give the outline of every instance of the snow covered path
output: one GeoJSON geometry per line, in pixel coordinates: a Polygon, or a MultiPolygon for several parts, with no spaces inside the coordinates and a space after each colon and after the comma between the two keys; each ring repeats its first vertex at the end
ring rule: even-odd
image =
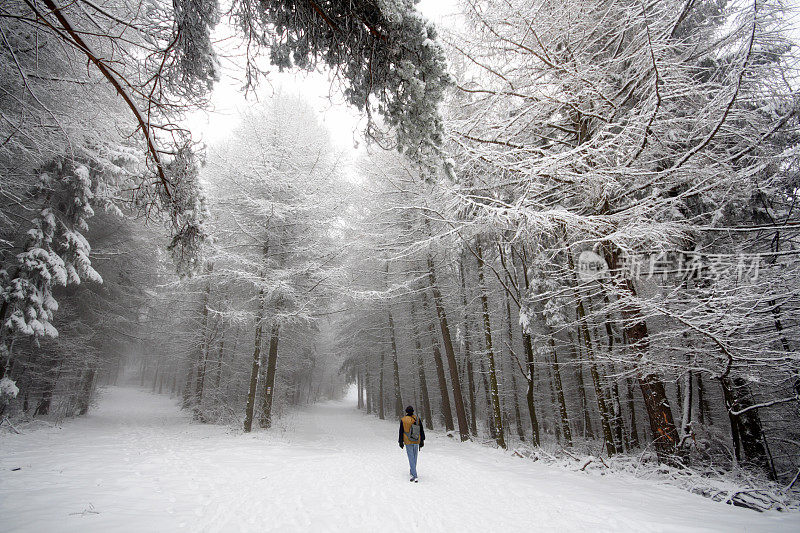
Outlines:
{"type": "Polygon", "coordinates": [[[420,454],[420,484],[408,483],[406,454],[397,447],[395,422],[372,420],[345,403],[322,404],[294,416],[287,425],[293,429],[242,435],[221,427],[191,424],[170,399],[134,389],[112,388],[105,391],[99,408],[83,418],[65,423],[63,427],[0,437],[0,530],[7,532],[125,532],[398,531],[793,531],[800,531],[800,514],[757,513],[713,502],[680,490],[634,479],[597,477],[551,468],[472,444],[459,444],[433,432],[420,454]]]}

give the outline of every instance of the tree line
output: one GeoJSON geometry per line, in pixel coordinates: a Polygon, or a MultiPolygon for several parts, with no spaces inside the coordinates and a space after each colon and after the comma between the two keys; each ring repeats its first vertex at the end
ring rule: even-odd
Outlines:
{"type": "MultiPolygon", "coordinates": [[[[210,32],[222,19],[233,29],[243,55],[244,90],[255,90],[266,73],[264,58],[279,68],[315,69],[326,65],[347,86],[346,100],[372,117],[373,112],[393,128],[397,145],[410,154],[432,153],[441,142],[442,126],[438,108],[447,79],[442,47],[433,42],[434,30],[408,2],[234,2],[221,5],[214,0],[159,2],[13,0],[0,5],[0,198],[0,384],[0,408],[4,413],[47,414],[54,403],[60,416],[86,412],[98,383],[113,382],[133,358],[155,388],[180,391],[195,412],[203,396],[212,346],[220,339],[219,362],[224,357],[223,336],[237,344],[237,332],[245,335],[237,305],[216,301],[215,271],[256,289],[255,295],[238,286],[225,299],[257,302],[258,331],[269,329],[263,337],[280,338],[275,326],[261,324],[276,313],[285,315],[283,335],[309,316],[302,300],[294,292],[317,277],[313,268],[287,274],[284,280],[267,279],[267,269],[281,269],[287,249],[295,248],[295,259],[314,254],[297,241],[303,226],[286,221],[294,213],[258,214],[274,221],[256,259],[241,253],[233,262],[212,245],[214,206],[209,205],[201,180],[204,152],[181,124],[187,112],[204,107],[222,68],[210,32]],[[184,363],[185,350],[194,351],[188,377],[184,363]],[[193,279],[177,281],[174,272],[193,279]],[[427,86],[416,83],[424,75],[427,86]],[[149,221],[144,229],[135,221],[149,221]],[[165,266],[174,260],[173,273],[165,266]]],[[[314,365],[312,341],[299,351],[314,365]]],[[[235,198],[219,193],[220,205],[235,198]]],[[[230,187],[253,185],[227,180],[230,187]]],[[[319,385],[310,397],[320,397],[319,385]]],[[[296,188],[291,194],[309,194],[296,188]]]]}
{"type": "Polygon", "coordinates": [[[465,2],[462,27],[445,36],[455,84],[445,107],[448,163],[439,175],[409,160],[373,163],[365,174],[378,199],[363,215],[365,227],[381,233],[364,257],[380,258],[357,266],[365,272],[353,297],[381,290],[382,297],[347,319],[343,344],[358,353],[349,361],[363,408],[382,417],[399,414],[400,404],[418,402],[428,423],[467,438],[486,434],[504,449],[514,442],[576,446],[610,455],[646,451],[665,464],[738,464],[772,479],[791,479],[797,472],[798,369],[793,355],[797,343],[796,178],[797,115],[794,60],[778,2],[660,2],[656,4],[601,0],[572,2],[465,2]]]}
{"type": "Polygon", "coordinates": [[[84,413],[99,377],[112,381],[126,361],[138,364],[140,382],[177,395],[197,421],[235,423],[245,430],[272,425],[276,409],[340,395],[349,379],[357,387],[359,407],[382,418],[401,415],[404,404],[415,403],[428,426],[506,448],[524,443],[614,455],[641,452],[664,464],[720,464],[746,467],[772,480],[792,478],[798,469],[797,263],[796,258],[797,97],[794,58],[780,2],[577,0],[571,1],[467,0],[455,28],[441,35],[406,2],[240,2],[227,12],[247,44],[246,84],[260,77],[256,52],[266,47],[279,68],[331,66],[347,84],[346,99],[370,115],[367,134],[374,143],[349,170],[303,102],[285,97],[248,113],[230,140],[200,157],[173,120],[188,106],[201,104],[217,68],[207,34],[220,15],[211,3],[183,2],[131,18],[136,39],[119,39],[129,6],[76,4],[43,12],[14,1],[3,6],[3,101],[3,185],[2,282],[4,409],[46,412],[54,397],[84,413]],[[138,213],[162,224],[143,228],[131,220],[138,213]],[[69,32],[101,22],[106,32],[69,32]],[[144,49],[149,69],[132,74],[144,49]],[[173,274],[166,248],[187,278],[173,274]]]}

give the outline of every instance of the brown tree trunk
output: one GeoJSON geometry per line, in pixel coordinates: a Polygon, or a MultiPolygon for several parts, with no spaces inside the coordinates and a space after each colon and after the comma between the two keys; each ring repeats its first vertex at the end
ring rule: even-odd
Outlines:
{"type": "Polygon", "coordinates": [[[398,419],[402,417],[404,413],[403,401],[402,400],[400,382],[397,345],[396,344],[395,327],[391,311],[387,309],[389,330],[392,352],[393,375],[394,379],[395,413],[398,419]]]}
{"type": "Polygon", "coordinates": [[[622,451],[624,446],[624,440],[623,436],[624,426],[619,391],[618,385],[616,379],[611,383],[610,390],[613,418],[614,422],[612,426],[615,438],[615,445],[618,450],[622,451]]]}
{"type": "Polygon", "coordinates": [[[274,394],[274,387],[277,364],[279,335],[280,325],[276,322],[272,325],[266,374],[265,386],[264,390],[260,421],[260,427],[265,428],[270,428],[272,423],[272,409],[274,394]]]}
{"type": "Polygon", "coordinates": [[[554,378],[554,383],[556,394],[558,401],[559,411],[561,423],[561,432],[566,445],[571,446],[573,445],[570,425],[561,376],[560,367],[558,360],[555,342],[551,333],[549,340],[553,361],[553,365],[552,369],[554,378]]]}
{"type": "Polygon", "coordinates": [[[478,263],[478,276],[479,280],[480,296],[482,306],[484,329],[484,335],[486,351],[489,367],[489,377],[492,405],[492,410],[494,414],[494,419],[497,443],[502,448],[507,448],[505,441],[498,386],[492,340],[489,310],[484,275],[484,264],[480,242],[476,241],[475,250],[476,256],[478,263]]]}
{"type": "Polygon", "coordinates": [[[468,304],[465,279],[464,263],[463,258],[459,260],[459,268],[462,304],[464,311],[463,320],[464,356],[466,360],[466,367],[468,386],[470,413],[470,431],[473,436],[477,436],[476,409],[476,396],[473,364],[472,360],[473,356],[470,338],[470,334],[472,330],[469,318],[468,304]]]}
{"type": "MultiPolygon", "coordinates": [[[[306,395],[306,404],[311,404],[312,402],[313,379],[314,375],[314,371],[316,364],[316,357],[312,357],[312,363],[311,368],[308,377],[308,387],[306,395]]],[[[297,389],[299,394],[300,389],[299,386],[297,389]]],[[[299,398],[298,401],[299,404],[299,398]]]]}
{"type": "Polygon", "coordinates": [[[425,424],[428,429],[433,429],[432,417],[430,405],[430,399],[425,375],[423,359],[421,353],[418,353],[417,361],[419,376],[421,395],[422,393],[422,408],[421,410],[425,419],[425,424]]]}
{"type": "Polygon", "coordinates": [[[363,384],[362,375],[360,371],[356,371],[357,391],[357,409],[361,410],[364,406],[363,399],[363,384]]]}
{"type": "Polygon", "coordinates": [[[385,420],[384,396],[385,368],[385,351],[383,347],[381,347],[380,369],[379,380],[379,400],[378,398],[379,409],[378,413],[381,420],[385,420]]]}
{"type": "Polygon", "coordinates": [[[92,393],[94,386],[94,381],[96,373],[94,369],[88,371],[83,384],[79,398],[78,407],[78,415],[85,415],[88,411],[89,406],[91,401],[92,393]]]}
{"type": "Polygon", "coordinates": [[[532,430],[532,442],[536,447],[541,445],[539,428],[534,399],[534,355],[531,336],[527,333],[523,333],[523,341],[526,357],[526,365],[528,373],[526,377],[527,385],[526,394],[526,398],[532,430]]]}
{"type": "MultiPolygon", "coordinates": [[[[62,362],[58,364],[58,369],[53,377],[45,380],[43,384],[43,390],[42,395],[34,411],[34,416],[50,414],[52,400],[56,387],[61,375],[61,369],[64,363],[62,362]]],[[[55,362],[48,364],[44,374],[48,376],[55,366],[55,362]]]]}
{"type": "Polygon", "coordinates": [[[639,440],[635,407],[635,401],[634,394],[635,390],[632,378],[626,379],[626,383],[628,398],[628,404],[630,427],[629,440],[631,449],[635,449],[639,447],[639,440]]]}
{"type": "Polygon", "coordinates": [[[594,439],[594,433],[591,418],[589,412],[586,390],[583,372],[583,362],[581,357],[580,330],[576,336],[573,332],[569,333],[570,348],[575,364],[575,376],[578,387],[580,407],[583,414],[582,419],[582,436],[585,438],[594,439]]]}
{"type": "Polygon", "coordinates": [[[553,415],[553,432],[556,438],[556,441],[560,444],[562,443],[560,417],[558,406],[558,402],[556,396],[554,382],[556,381],[552,371],[554,366],[551,363],[548,367],[550,375],[550,379],[548,380],[549,390],[553,415]]]}
{"type": "MultiPolygon", "coordinates": [[[[532,339],[529,331],[523,325],[522,330],[523,343],[526,360],[526,369],[527,373],[526,378],[527,383],[526,398],[532,430],[532,442],[536,447],[541,445],[540,434],[534,399],[535,367],[534,353],[532,339]]],[[[530,289],[527,268],[528,270],[524,255],[517,252],[517,257],[521,264],[521,269],[523,276],[525,292],[528,293],[530,289]]],[[[512,248],[512,256],[514,253],[514,248],[512,248]]],[[[521,313],[526,311],[520,310],[521,313]]]]}
{"type": "Polygon", "coordinates": [[[488,372],[486,371],[483,359],[482,357],[479,364],[479,371],[482,378],[487,417],[487,424],[491,438],[496,439],[497,434],[494,421],[495,417],[493,411],[492,402],[488,378],[487,377],[488,372]]]}
{"type": "MultiPolygon", "coordinates": [[[[623,436],[624,426],[617,382],[613,381],[609,387],[609,393],[606,397],[607,401],[607,406],[610,411],[610,423],[615,440],[615,446],[618,452],[623,452],[623,436]]],[[[614,354],[614,333],[610,317],[607,316],[604,324],[607,341],[607,352],[609,360],[613,360],[614,354]]],[[[609,299],[607,294],[603,294],[603,299],[606,306],[609,306],[609,299]]],[[[595,338],[600,338],[599,332],[595,329],[595,338]]],[[[587,304],[591,312],[591,299],[589,299],[587,304]]],[[[614,373],[612,363],[612,374],[614,373]]]]}
{"type": "Polygon", "coordinates": [[[454,350],[449,328],[442,295],[437,284],[435,266],[432,258],[429,254],[427,261],[429,280],[434,302],[439,320],[440,327],[450,374],[453,397],[459,428],[460,440],[465,441],[469,439],[469,430],[464,405],[462,392],[454,350]]]}
{"type": "Polygon", "coordinates": [[[582,333],[584,342],[585,352],[589,363],[590,371],[595,392],[601,421],[601,425],[608,455],[611,456],[617,453],[610,424],[609,408],[606,404],[598,370],[594,355],[591,338],[588,327],[585,322],[586,315],[582,300],[578,295],[577,313],[579,321],[579,329],[582,333]]]}
{"type": "Polygon", "coordinates": [[[701,424],[713,425],[713,420],[710,415],[708,402],[705,391],[705,385],[702,376],[699,372],[696,376],[698,399],[698,422],[701,424]]]}
{"type": "Polygon", "coordinates": [[[746,466],[754,467],[766,473],[771,480],[776,479],[776,475],[765,439],[760,417],[757,409],[751,409],[739,414],[735,414],[755,404],[748,383],[741,377],[722,377],[720,381],[723,391],[723,396],[730,419],[732,436],[736,458],[746,466]]]}
{"type": "Polygon", "coordinates": [[[254,349],[248,393],[243,428],[244,432],[251,432],[252,426],[257,389],[257,385],[261,361],[261,351],[263,324],[266,304],[264,296],[264,291],[262,287],[259,291],[258,297],[259,307],[256,318],[256,326],[254,342],[254,349]]]}
{"type": "Polygon", "coordinates": [[[654,446],[660,462],[670,463],[676,450],[677,438],[677,432],[663,383],[658,376],[652,373],[641,372],[638,377],[648,415],[651,430],[655,438],[654,446]]]}
{"type": "Polygon", "coordinates": [[[422,396],[422,409],[417,409],[422,411],[425,423],[427,429],[433,429],[432,412],[431,413],[430,399],[425,372],[420,338],[416,320],[416,305],[414,300],[411,301],[411,312],[412,334],[414,339],[418,370],[419,376],[420,388],[422,396]]]}
{"type": "MultiPolygon", "coordinates": [[[[525,440],[524,430],[522,426],[519,399],[515,374],[516,370],[512,363],[509,373],[511,380],[511,385],[513,400],[513,406],[518,437],[521,441],[525,440]]],[[[505,302],[508,345],[509,360],[514,359],[513,348],[513,331],[510,299],[506,293],[504,297],[505,302]]]]}
{"type": "MultiPolygon", "coordinates": [[[[660,462],[671,463],[676,452],[676,447],[678,440],[678,434],[664,385],[659,376],[640,364],[637,369],[637,376],[643,396],[654,441],[654,448],[660,462]]],[[[624,337],[634,355],[637,362],[647,355],[649,348],[648,330],[640,309],[635,303],[630,302],[622,306],[621,312],[624,325],[624,337]]],[[[633,298],[637,297],[632,280],[621,275],[617,280],[623,291],[633,298]]],[[[619,272],[618,254],[606,252],[606,260],[612,272],[619,272]]]]}
{"type": "Polygon", "coordinates": [[[372,384],[369,365],[369,360],[365,354],[364,360],[365,376],[365,382],[366,396],[365,400],[366,404],[366,411],[368,414],[373,412],[373,396],[372,384]]]}
{"type": "MultiPolygon", "coordinates": [[[[437,377],[441,395],[441,403],[445,426],[446,431],[454,431],[454,425],[452,413],[443,362],[440,351],[437,337],[435,333],[433,323],[429,319],[428,324],[428,332],[431,339],[432,347],[432,351],[437,372],[437,377]]],[[[427,296],[423,291],[423,313],[427,318],[428,314],[428,307],[427,296]]]]}

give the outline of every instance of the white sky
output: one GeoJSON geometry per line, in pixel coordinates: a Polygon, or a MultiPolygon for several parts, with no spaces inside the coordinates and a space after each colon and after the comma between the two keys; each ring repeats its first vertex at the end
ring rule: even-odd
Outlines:
{"type": "MultiPolygon", "coordinates": [[[[277,92],[292,95],[301,94],[320,114],[321,121],[329,129],[334,144],[341,150],[353,150],[356,143],[361,143],[361,132],[365,125],[365,118],[355,109],[345,104],[340,90],[332,86],[327,76],[320,73],[308,73],[295,71],[280,73],[275,69],[271,69],[268,79],[263,80],[257,92],[245,98],[239,78],[243,73],[235,58],[223,58],[221,78],[212,91],[210,109],[192,113],[184,123],[192,131],[194,139],[212,145],[226,138],[238,124],[240,112],[259,101],[271,98],[277,92]]],[[[447,14],[455,12],[457,0],[421,0],[417,8],[426,16],[438,24],[447,14]]],[[[223,20],[215,33],[217,39],[223,41],[226,34],[230,33],[223,20]]]]}

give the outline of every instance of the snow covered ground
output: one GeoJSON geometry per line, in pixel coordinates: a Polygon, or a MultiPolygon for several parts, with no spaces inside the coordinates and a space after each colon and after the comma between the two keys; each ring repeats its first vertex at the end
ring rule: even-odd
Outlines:
{"type": "Polygon", "coordinates": [[[318,531],[729,531],[800,532],[800,514],[758,513],[717,503],[672,487],[621,477],[595,477],[538,464],[474,444],[460,444],[432,431],[419,457],[420,484],[408,483],[406,454],[398,448],[396,423],[366,417],[347,402],[321,404],[290,418],[287,428],[246,435],[222,427],[191,424],[170,399],[127,387],[106,389],[98,408],[85,417],[54,428],[0,437],[0,532],[150,532],[173,531],[207,532],[318,531]]]}

